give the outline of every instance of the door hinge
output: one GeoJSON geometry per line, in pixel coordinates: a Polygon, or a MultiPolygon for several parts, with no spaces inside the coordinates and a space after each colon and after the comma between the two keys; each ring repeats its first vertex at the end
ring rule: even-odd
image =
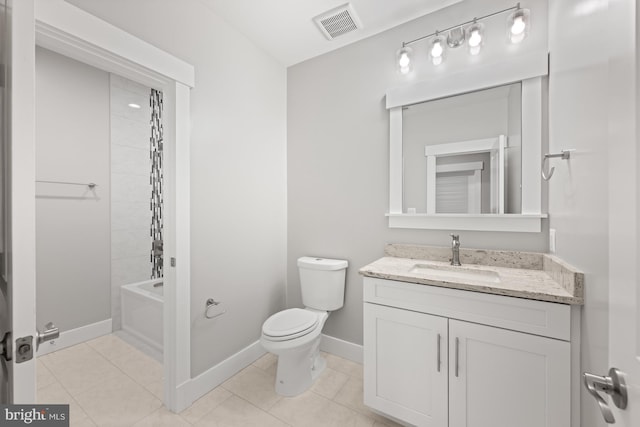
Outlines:
{"type": "Polygon", "coordinates": [[[11,332],[6,332],[2,338],[0,342],[0,356],[6,360],[6,361],[10,361],[12,359],[11,336],[11,332]]]}

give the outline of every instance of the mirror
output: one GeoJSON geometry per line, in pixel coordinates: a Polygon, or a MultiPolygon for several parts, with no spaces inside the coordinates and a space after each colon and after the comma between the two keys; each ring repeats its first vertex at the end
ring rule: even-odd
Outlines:
{"type": "Polygon", "coordinates": [[[522,84],[518,82],[511,84],[406,106],[402,106],[402,151],[404,163],[403,172],[403,213],[444,214],[522,214],[521,142],[522,138],[522,84]]]}
{"type": "Polygon", "coordinates": [[[532,55],[528,60],[514,61],[480,70],[470,69],[391,89],[386,92],[386,105],[389,111],[390,150],[389,155],[389,228],[529,232],[541,232],[543,218],[548,217],[543,211],[541,167],[547,85],[545,76],[548,68],[547,54],[532,55]]]}

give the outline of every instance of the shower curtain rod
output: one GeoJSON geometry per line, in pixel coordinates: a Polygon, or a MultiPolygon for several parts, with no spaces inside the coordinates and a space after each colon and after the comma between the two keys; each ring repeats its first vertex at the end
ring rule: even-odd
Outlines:
{"type": "Polygon", "coordinates": [[[59,184],[72,185],[76,185],[87,186],[91,189],[95,188],[98,185],[92,182],[88,183],[67,182],[63,181],[51,181],[41,180],[37,180],[34,182],[40,183],[59,184]]]}

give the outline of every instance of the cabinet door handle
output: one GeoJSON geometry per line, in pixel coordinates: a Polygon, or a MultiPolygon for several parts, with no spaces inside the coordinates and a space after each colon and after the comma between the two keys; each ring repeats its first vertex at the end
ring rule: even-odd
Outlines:
{"type": "Polygon", "coordinates": [[[457,336],[455,339],[455,377],[458,377],[459,375],[459,339],[457,336]]]}
{"type": "Polygon", "coordinates": [[[441,358],[441,336],[438,332],[437,337],[437,372],[440,372],[441,358]]]}

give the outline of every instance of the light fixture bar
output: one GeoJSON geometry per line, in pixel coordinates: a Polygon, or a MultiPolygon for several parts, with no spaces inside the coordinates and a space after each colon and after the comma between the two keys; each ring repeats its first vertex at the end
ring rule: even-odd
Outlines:
{"type": "Polygon", "coordinates": [[[450,27],[442,30],[437,30],[432,33],[407,42],[402,42],[402,48],[412,44],[434,36],[451,30],[457,28],[462,27],[466,25],[471,24],[477,21],[492,17],[497,15],[511,11],[520,9],[520,3],[517,3],[515,6],[492,13],[479,17],[473,19],[450,27]]]}

